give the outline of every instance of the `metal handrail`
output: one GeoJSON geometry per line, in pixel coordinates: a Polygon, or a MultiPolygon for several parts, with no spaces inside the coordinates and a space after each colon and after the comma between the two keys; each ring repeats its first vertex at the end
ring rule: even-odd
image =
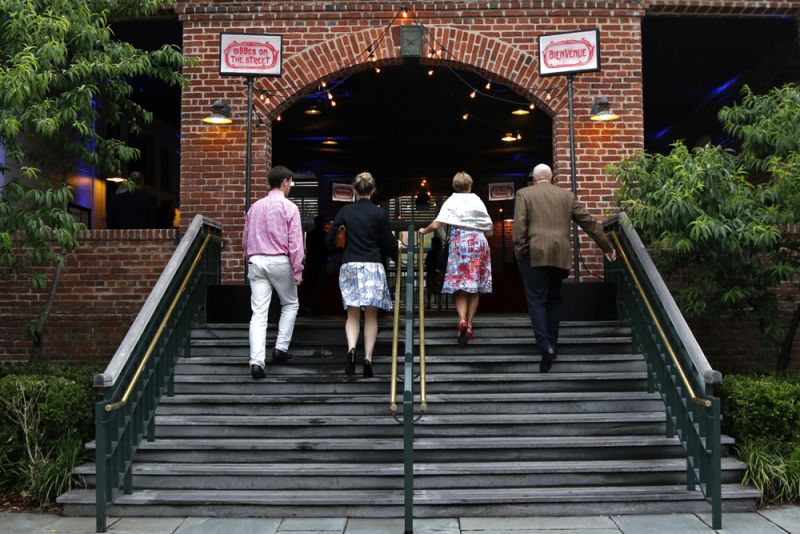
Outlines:
{"type": "Polygon", "coordinates": [[[397,395],[397,377],[398,355],[399,322],[401,290],[402,248],[402,244],[398,242],[398,250],[396,266],[395,295],[393,322],[392,353],[390,391],[390,409],[393,413],[397,411],[396,395],[397,395]]]}
{"type": "Polygon", "coordinates": [[[426,393],[426,367],[425,344],[425,308],[424,285],[424,267],[422,259],[422,238],[419,238],[418,255],[418,266],[419,278],[418,282],[419,304],[419,342],[420,364],[420,407],[421,411],[426,411],[428,407],[426,393]]]}
{"type": "Polygon", "coordinates": [[[213,240],[220,242],[223,240],[219,237],[209,233],[205,238],[179,288],[147,349],[123,395],[119,401],[113,402],[105,405],[104,410],[107,412],[111,412],[127,404],[131,394],[133,391],[161,336],[188,284],[190,279],[203,255],[210,241],[213,240]]]}
{"type": "Polygon", "coordinates": [[[647,387],[650,392],[658,391],[665,405],[667,438],[676,436],[685,452],[687,464],[686,475],[686,490],[694,490],[698,485],[711,506],[712,529],[720,529],[722,524],[721,427],[720,400],[713,388],[723,380],[721,373],[713,369],[703,353],[648,252],[626,214],[622,212],[604,224],[616,247],[621,266],[615,268],[612,263],[606,266],[606,279],[618,281],[618,303],[631,321],[634,345],[643,353],[647,366],[647,387]],[[694,390],[704,388],[705,397],[699,396],[694,390]]]}
{"type": "Polygon", "coordinates": [[[692,386],[663,328],[661,323],[654,310],[649,299],[620,242],[616,232],[611,232],[611,236],[624,263],[635,284],[653,322],[666,348],[682,382],[686,388],[688,394],[693,402],[706,407],[711,407],[712,403],[710,400],[696,395],[692,386]]]}

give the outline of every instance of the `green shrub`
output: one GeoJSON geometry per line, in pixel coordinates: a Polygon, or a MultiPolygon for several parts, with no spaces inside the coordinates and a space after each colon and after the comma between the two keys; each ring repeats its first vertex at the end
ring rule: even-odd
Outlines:
{"type": "Polygon", "coordinates": [[[763,493],[762,502],[772,503],[777,502],[793,502],[800,499],[800,442],[793,445],[777,445],[763,439],[746,439],[736,444],[739,458],[748,465],[743,478],[743,484],[752,484],[763,493]]]}
{"type": "Polygon", "coordinates": [[[739,440],[753,440],[763,437],[782,444],[800,443],[800,376],[788,374],[758,376],[730,375],[726,376],[721,393],[724,431],[739,440]]]}
{"type": "Polygon", "coordinates": [[[16,491],[25,496],[32,496],[42,504],[46,504],[78,482],[72,473],[74,468],[88,456],[82,444],[93,436],[94,395],[90,380],[96,369],[92,367],[57,364],[41,364],[32,366],[18,366],[0,365],[0,459],[0,489],[16,491]]]}

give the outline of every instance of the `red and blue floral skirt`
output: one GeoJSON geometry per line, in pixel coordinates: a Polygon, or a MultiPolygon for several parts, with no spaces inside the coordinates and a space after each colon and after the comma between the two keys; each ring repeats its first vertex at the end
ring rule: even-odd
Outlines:
{"type": "Polygon", "coordinates": [[[456,226],[451,226],[449,252],[442,292],[451,294],[457,291],[463,291],[469,293],[492,293],[492,279],[490,250],[488,242],[483,232],[456,226]]]}

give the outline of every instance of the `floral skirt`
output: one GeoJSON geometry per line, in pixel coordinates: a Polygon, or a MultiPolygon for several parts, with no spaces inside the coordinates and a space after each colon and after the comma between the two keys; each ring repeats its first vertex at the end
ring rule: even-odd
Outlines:
{"type": "Polygon", "coordinates": [[[492,293],[492,282],[491,261],[489,245],[483,232],[451,225],[449,253],[442,292],[451,294],[457,291],[464,291],[470,293],[492,293]]]}
{"type": "Polygon", "coordinates": [[[348,262],[341,265],[339,276],[339,285],[342,297],[344,308],[370,306],[389,311],[393,308],[383,264],[374,262],[348,262]]]}

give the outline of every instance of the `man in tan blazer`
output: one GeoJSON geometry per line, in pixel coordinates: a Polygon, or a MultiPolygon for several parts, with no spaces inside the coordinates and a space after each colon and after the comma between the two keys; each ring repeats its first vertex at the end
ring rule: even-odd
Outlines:
{"type": "Polygon", "coordinates": [[[570,223],[574,220],[587,232],[612,262],[616,257],[613,246],[604,233],[600,224],[593,219],[572,192],[555,185],[556,180],[549,165],[539,164],[533,170],[534,185],[517,190],[513,228],[513,237],[515,252],[524,285],[529,312],[538,346],[542,355],[540,371],[544,373],[549,371],[556,354],[561,303],[561,284],[568,275],[572,259],[570,240],[570,223]]]}

